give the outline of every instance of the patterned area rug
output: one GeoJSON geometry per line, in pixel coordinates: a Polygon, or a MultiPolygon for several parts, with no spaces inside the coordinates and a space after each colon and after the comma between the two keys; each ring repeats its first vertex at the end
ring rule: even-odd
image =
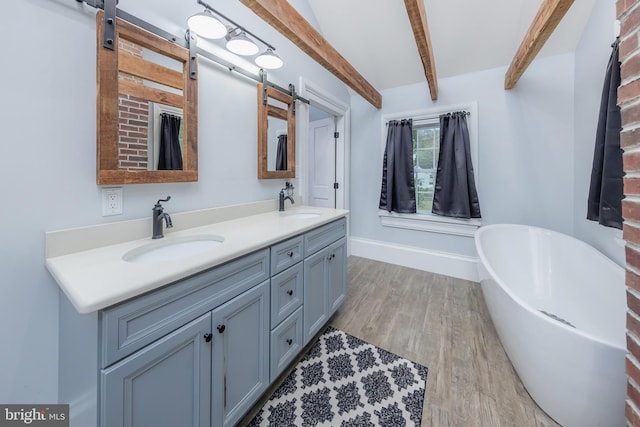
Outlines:
{"type": "Polygon", "coordinates": [[[270,398],[249,425],[253,427],[262,426],[280,427],[291,426],[368,426],[420,426],[427,374],[427,368],[384,350],[334,328],[329,327],[270,398]]]}

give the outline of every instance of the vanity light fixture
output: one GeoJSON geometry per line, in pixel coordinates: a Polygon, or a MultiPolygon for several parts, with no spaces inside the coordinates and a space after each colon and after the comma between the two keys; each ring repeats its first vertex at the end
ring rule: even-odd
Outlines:
{"type": "Polygon", "coordinates": [[[259,48],[246,34],[246,32],[239,29],[230,29],[225,37],[227,41],[226,44],[227,49],[233,53],[244,56],[249,56],[258,53],[259,48]]]}
{"type": "Polygon", "coordinates": [[[276,48],[271,45],[245,28],[239,25],[213,8],[202,0],[197,0],[197,3],[205,8],[204,12],[199,13],[192,16],[187,20],[189,30],[201,37],[211,39],[220,39],[224,37],[226,40],[226,48],[233,53],[242,56],[249,56],[258,54],[260,49],[253,39],[257,40],[266,46],[266,50],[257,56],[254,60],[259,67],[266,69],[276,69],[283,66],[283,60],[274,52],[276,48]],[[232,25],[226,26],[220,18],[232,25]]]}
{"type": "Polygon", "coordinates": [[[283,66],[283,61],[271,48],[267,48],[267,50],[255,58],[255,63],[262,68],[267,69],[275,69],[279,68],[283,66]]]}
{"type": "Polygon", "coordinates": [[[227,28],[220,20],[216,18],[210,10],[205,8],[203,12],[194,15],[187,19],[187,23],[189,30],[204,38],[211,39],[219,39],[225,37],[227,34],[227,28]]]}

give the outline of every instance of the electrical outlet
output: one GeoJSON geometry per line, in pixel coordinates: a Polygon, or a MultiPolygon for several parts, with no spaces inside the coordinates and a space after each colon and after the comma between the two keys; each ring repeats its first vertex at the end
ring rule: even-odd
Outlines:
{"type": "Polygon", "coordinates": [[[116,187],[112,188],[102,188],[102,216],[119,215],[123,213],[123,189],[120,187],[116,187]]]}

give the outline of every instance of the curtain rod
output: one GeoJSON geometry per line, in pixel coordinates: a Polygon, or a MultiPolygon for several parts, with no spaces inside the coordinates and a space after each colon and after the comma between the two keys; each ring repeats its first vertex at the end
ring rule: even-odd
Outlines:
{"type": "MultiPolygon", "coordinates": [[[[120,9],[116,8],[116,16],[158,36],[189,50],[188,35],[188,29],[185,37],[179,37],[160,28],[136,17],[120,9]]],[[[253,80],[259,83],[263,83],[262,77],[254,74],[227,61],[210,52],[198,47],[196,48],[197,54],[210,60],[228,69],[253,80]]],[[[86,4],[94,8],[104,10],[105,6],[105,0],[76,0],[76,2],[86,4]]],[[[264,83],[273,88],[290,96],[293,96],[293,92],[274,83],[265,80],[264,83]]],[[[299,100],[304,103],[309,104],[309,100],[299,96],[296,94],[294,101],[299,100]]],[[[118,0],[110,0],[115,1],[117,5],[118,0]]]]}
{"type": "MultiPolygon", "coordinates": [[[[460,111],[447,112],[449,113],[435,114],[433,116],[433,120],[434,118],[439,117],[456,113],[464,113],[465,116],[470,116],[472,112],[463,110],[458,110],[460,111]]],[[[385,125],[388,125],[390,121],[404,120],[408,120],[406,119],[393,119],[385,122],[385,125]]],[[[424,118],[419,119],[424,121],[424,118]]],[[[414,118],[412,117],[408,117],[412,119],[414,118]]]]}

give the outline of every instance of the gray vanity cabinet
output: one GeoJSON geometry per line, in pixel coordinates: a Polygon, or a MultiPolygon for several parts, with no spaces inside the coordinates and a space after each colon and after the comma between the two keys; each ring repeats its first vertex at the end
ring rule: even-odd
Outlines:
{"type": "Polygon", "coordinates": [[[269,386],[269,352],[270,282],[266,281],[247,291],[212,311],[213,332],[212,379],[212,426],[234,426],[269,386]]]}
{"type": "Polygon", "coordinates": [[[211,345],[203,338],[211,333],[211,314],[205,314],[125,359],[102,371],[101,376],[101,425],[107,427],[135,426],[142,427],[173,426],[196,427],[210,427],[211,377],[211,345]]]}
{"type": "Polygon", "coordinates": [[[109,427],[146,427],[169,426],[192,427],[224,427],[236,425],[274,381],[296,358],[308,342],[326,323],[346,296],[345,217],[331,222],[144,294],[91,314],[79,314],[63,294],[60,298],[60,375],[59,400],[71,403],[71,425],[109,427]]]}
{"type": "Polygon", "coordinates": [[[306,345],[324,325],[335,312],[346,296],[346,236],[346,221],[341,219],[305,234],[305,252],[307,256],[304,261],[304,283],[303,310],[304,344],[306,345]]]}
{"type": "Polygon", "coordinates": [[[155,427],[159,426],[214,427],[234,425],[259,397],[269,384],[270,256],[268,249],[263,249],[104,310],[100,313],[102,368],[100,378],[100,427],[155,427]]]}

